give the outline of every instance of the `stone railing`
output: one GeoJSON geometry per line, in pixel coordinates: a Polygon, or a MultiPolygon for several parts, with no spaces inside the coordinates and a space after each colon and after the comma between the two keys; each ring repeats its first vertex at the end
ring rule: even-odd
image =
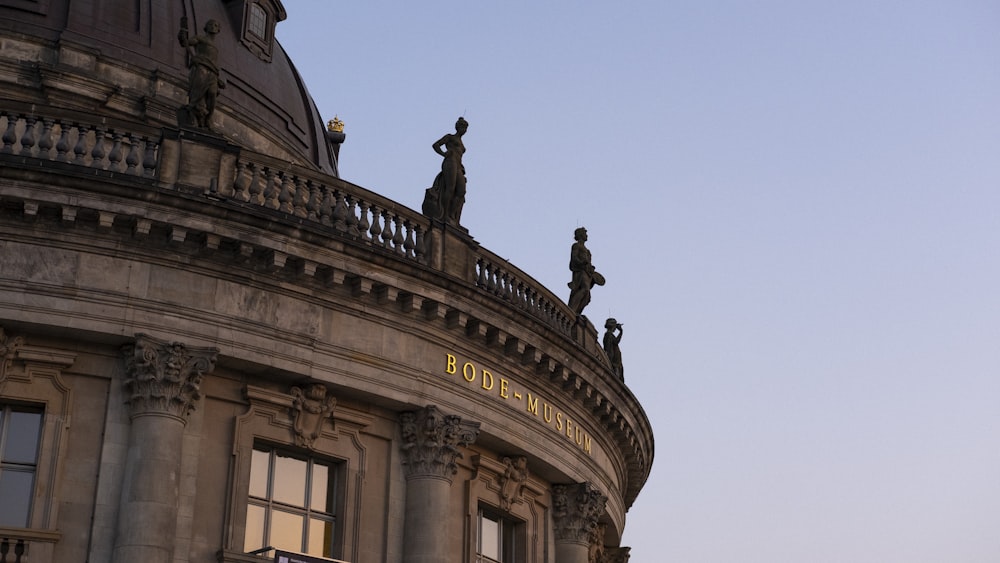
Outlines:
{"type": "Polygon", "coordinates": [[[17,539],[4,537],[0,539],[0,563],[21,563],[28,560],[25,556],[26,548],[26,543],[24,539],[17,539]]]}
{"type": "Polygon", "coordinates": [[[427,263],[425,238],[430,222],[422,215],[383,197],[341,180],[257,154],[242,152],[236,163],[235,179],[231,187],[220,193],[234,200],[281,212],[330,227],[343,236],[374,247],[384,248],[400,256],[423,264],[427,263]]]}
{"type": "Polygon", "coordinates": [[[475,263],[474,282],[478,288],[507,302],[516,308],[523,310],[561,332],[569,333],[576,320],[570,310],[557,296],[523,272],[505,260],[484,249],[479,249],[475,263]]]}
{"type": "Polygon", "coordinates": [[[0,130],[2,130],[0,154],[10,154],[55,162],[68,163],[95,169],[151,178],[156,174],[159,146],[159,135],[141,134],[130,128],[113,127],[106,124],[93,125],[79,120],[47,117],[13,111],[0,111],[0,130]]]}

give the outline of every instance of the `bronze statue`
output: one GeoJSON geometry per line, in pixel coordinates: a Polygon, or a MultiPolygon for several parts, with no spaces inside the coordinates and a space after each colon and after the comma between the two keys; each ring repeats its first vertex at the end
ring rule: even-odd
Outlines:
{"type": "Polygon", "coordinates": [[[603,347],[608,358],[613,371],[623,382],[624,380],[622,358],[619,345],[623,334],[623,325],[613,318],[608,318],[605,324],[606,332],[603,338],[603,347]],[[617,329],[617,335],[614,333],[617,329]]]}
{"type": "Polygon", "coordinates": [[[214,43],[214,38],[220,31],[220,23],[213,19],[208,20],[204,27],[204,35],[189,36],[187,18],[182,16],[177,39],[187,52],[187,65],[190,69],[189,76],[188,105],[182,107],[178,113],[179,125],[210,129],[210,118],[214,111],[219,89],[225,87],[225,81],[221,78],[218,63],[218,51],[214,43]]]}
{"type": "Polygon", "coordinates": [[[591,261],[591,254],[585,245],[587,238],[587,230],[581,227],[576,229],[574,233],[575,242],[572,246],[569,267],[572,273],[572,280],[568,284],[570,291],[568,306],[579,316],[591,299],[591,288],[595,285],[605,285],[605,279],[600,273],[596,271],[591,261]]]}
{"type": "Polygon", "coordinates": [[[462,161],[465,148],[462,139],[468,128],[468,122],[460,116],[455,125],[456,133],[445,135],[432,145],[435,152],[444,157],[440,173],[436,177],[431,188],[426,190],[422,211],[426,216],[443,221],[449,224],[459,225],[461,213],[465,202],[466,186],[465,170],[462,161]]]}

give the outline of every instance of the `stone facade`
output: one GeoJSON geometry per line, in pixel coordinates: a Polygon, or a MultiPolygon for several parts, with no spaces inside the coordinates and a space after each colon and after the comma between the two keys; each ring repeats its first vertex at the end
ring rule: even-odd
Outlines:
{"type": "MultiPolygon", "coordinates": [[[[312,138],[323,150],[302,150],[269,123],[253,123],[252,100],[228,89],[221,91],[211,132],[177,127],[172,109],[183,105],[186,75],[175,30],[144,29],[142,42],[116,31],[100,9],[84,15],[79,3],[52,0],[0,11],[0,251],[0,413],[0,433],[15,420],[37,421],[38,452],[15,469],[31,479],[22,520],[0,523],[0,554],[34,563],[73,561],[257,562],[275,559],[272,547],[353,562],[477,561],[481,554],[503,561],[557,563],[628,559],[620,541],[627,511],[650,473],[654,440],[643,408],[609,365],[594,328],[531,277],[479,245],[465,230],[442,224],[337,177],[335,158],[323,135],[312,138]],[[58,44],[45,30],[66,27],[58,44]],[[501,555],[484,553],[494,540],[501,555]]],[[[221,21],[219,65],[245,72],[244,83],[267,79],[246,69],[292,68],[281,52],[241,32],[251,14],[272,24],[286,17],[278,0],[199,3],[192,19],[221,21]]],[[[289,111],[310,131],[323,129],[308,99],[289,111]]],[[[176,9],[151,0],[137,3],[174,22],[176,9]]]]}

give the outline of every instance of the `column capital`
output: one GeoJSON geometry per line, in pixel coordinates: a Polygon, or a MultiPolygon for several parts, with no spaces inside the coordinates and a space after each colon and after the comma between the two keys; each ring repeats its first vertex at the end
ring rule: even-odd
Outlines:
{"type": "Polygon", "coordinates": [[[606,505],[607,497],[590,483],[578,483],[569,485],[554,485],[552,489],[554,530],[556,541],[577,543],[589,546],[600,516],[606,505]]]}
{"type": "Polygon", "coordinates": [[[599,563],[628,563],[630,556],[630,547],[606,547],[604,551],[603,558],[599,563]]]}
{"type": "Polygon", "coordinates": [[[202,396],[200,389],[203,377],[213,370],[219,349],[190,347],[180,343],[160,340],[138,332],[133,343],[123,347],[126,365],[124,391],[131,418],[148,414],[159,414],[172,415],[185,422],[202,396]]]}
{"type": "Polygon", "coordinates": [[[460,416],[443,414],[434,404],[419,410],[402,412],[399,419],[401,430],[404,471],[407,479],[415,477],[439,477],[450,481],[457,472],[457,460],[464,457],[458,448],[474,443],[479,433],[480,423],[462,420],[460,416]]]}

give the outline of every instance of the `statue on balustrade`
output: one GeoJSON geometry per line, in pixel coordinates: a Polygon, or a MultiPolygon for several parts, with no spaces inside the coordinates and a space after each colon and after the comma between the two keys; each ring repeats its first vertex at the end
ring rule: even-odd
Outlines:
{"type": "Polygon", "coordinates": [[[581,227],[576,229],[574,233],[575,242],[572,246],[569,267],[572,273],[572,280],[568,284],[570,291],[568,306],[579,316],[591,300],[591,290],[594,285],[604,286],[605,282],[605,277],[596,271],[592,263],[591,253],[585,244],[588,239],[586,229],[581,227]]]}
{"type": "Polygon", "coordinates": [[[606,332],[603,338],[603,347],[608,358],[613,372],[624,382],[622,358],[620,348],[620,344],[623,333],[623,325],[613,318],[608,318],[605,324],[606,332]],[[617,336],[614,332],[617,331],[617,336]]]}
{"type": "Polygon", "coordinates": [[[432,187],[426,190],[421,212],[430,218],[440,220],[458,227],[465,200],[466,188],[466,177],[462,160],[465,149],[462,139],[468,128],[468,122],[460,116],[455,125],[456,133],[445,135],[432,145],[435,152],[444,157],[440,172],[435,179],[432,187]]]}
{"type": "Polygon", "coordinates": [[[215,36],[220,32],[220,23],[213,19],[208,20],[204,27],[204,35],[189,36],[187,17],[182,17],[178,37],[180,44],[186,51],[186,63],[189,68],[188,104],[178,109],[178,125],[183,126],[198,127],[210,130],[210,120],[215,108],[219,90],[225,87],[225,81],[221,78],[218,63],[218,50],[214,43],[215,36]]]}

